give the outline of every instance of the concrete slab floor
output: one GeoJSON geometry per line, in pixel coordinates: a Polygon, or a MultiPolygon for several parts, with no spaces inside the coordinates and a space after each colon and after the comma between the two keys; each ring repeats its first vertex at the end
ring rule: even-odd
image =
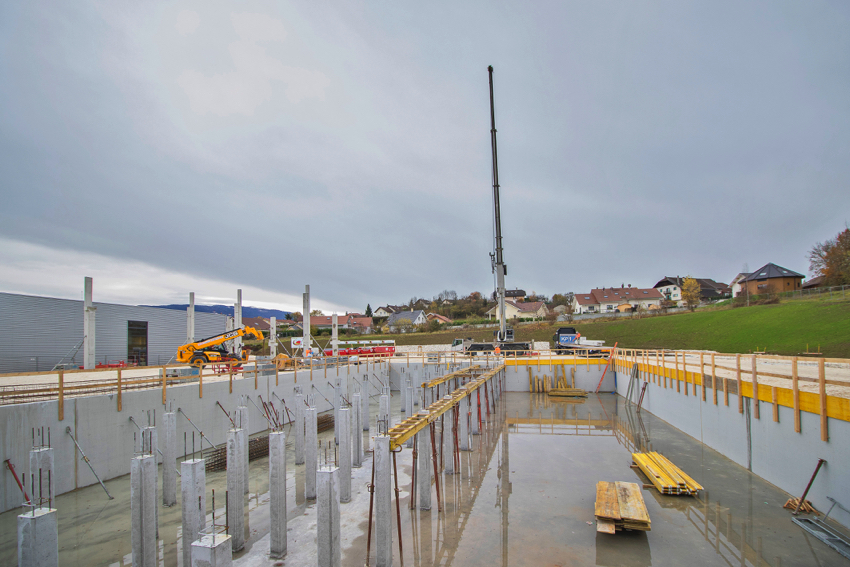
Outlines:
{"type": "MultiPolygon", "coordinates": [[[[412,451],[406,449],[398,454],[404,560],[406,565],[772,565],[850,565],[846,559],[790,522],[790,512],[780,507],[790,496],[647,412],[638,415],[614,394],[592,395],[582,404],[555,401],[542,394],[506,393],[499,402],[499,419],[482,428],[482,434],[471,438],[473,451],[462,453],[458,475],[441,475],[442,512],[438,512],[434,493],[431,511],[408,510],[412,451]],[[662,452],[707,489],[697,498],[659,495],[654,488],[642,490],[652,524],[651,532],[622,532],[612,535],[597,534],[594,519],[595,483],[599,480],[647,483],[641,472],[628,468],[635,446],[662,452]]],[[[60,565],[104,565],[125,563],[129,548],[128,477],[106,483],[117,500],[109,502],[98,485],[58,497],[60,516],[60,565]]],[[[303,466],[288,466],[289,552],[283,560],[268,560],[268,476],[265,458],[251,463],[252,489],[247,520],[250,532],[245,551],[235,556],[234,566],[313,565],[316,560],[316,503],[305,504],[303,466]]],[[[353,474],[351,503],[341,505],[342,565],[364,565],[369,496],[365,486],[371,474],[371,456],[353,474]]],[[[162,565],[178,565],[179,506],[160,510],[162,565]]],[[[17,510],[0,515],[0,564],[14,564],[16,554],[13,528],[17,510]]],[[[219,509],[223,506],[224,472],[208,475],[208,487],[215,486],[219,509]]],[[[394,563],[400,565],[394,519],[393,546],[394,563]]],[[[393,396],[393,423],[399,419],[399,396],[393,396]]],[[[324,440],[333,437],[331,431],[321,434],[324,440]]],[[[809,479],[800,479],[801,489],[809,479]]]]}

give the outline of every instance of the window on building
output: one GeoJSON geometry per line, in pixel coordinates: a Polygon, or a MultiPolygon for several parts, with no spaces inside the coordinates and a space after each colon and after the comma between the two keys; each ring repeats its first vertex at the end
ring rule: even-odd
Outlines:
{"type": "Polygon", "coordinates": [[[144,366],[148,364],[148,321],[128,321],[128,349],[127,360],[129,363],[144,366]]]}

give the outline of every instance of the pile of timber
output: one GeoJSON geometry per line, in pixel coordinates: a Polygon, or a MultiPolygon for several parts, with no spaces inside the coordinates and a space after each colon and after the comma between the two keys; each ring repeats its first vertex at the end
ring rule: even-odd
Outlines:
{"type": "MultiPolygon", "coordinates": [[[[809,513],[813,513],[818,515],[821,514],[817,511],[809,500],[805,500],[800,507],[801,512],[809,513]]],[[[795,497],[791,497],[783,506],[783,508],[794,510],[796,510],[797,506],[799,502],[799,498],[795,497]]]]}
{"type": "Polygon", "coordinates": [[[635,465],[645,474],[660,493],[668,495],[695,495],[704,488],[665,457],[657,452],[648,452],[646,453],[633,453],[632,455],[635,465]]]}
{"type": "Polygon", "coordinates": [[[586,398],[588,395],[587,391],[579,388],[571,388],[565,387],[561,388],[553,389],[548,392],[549,396],[556,397],[579,397],[586,398]]]}
{"type": "Polygon", "coordinates": [[[595,511],[598,532],[613,534],[617,531],[630,530],[651,531],[651,522],[639,487],[636,483],[598,481],[597,488],[595,511]]]}

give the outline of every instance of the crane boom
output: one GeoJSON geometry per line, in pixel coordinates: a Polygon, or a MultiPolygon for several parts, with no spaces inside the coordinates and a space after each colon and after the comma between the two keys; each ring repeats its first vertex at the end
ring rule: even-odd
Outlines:
{"type": "Polygon", "coordinates": [[[505,306],[505,283],[506,267],[503,258],[500,205],[500,188],[498,174],[497,141],[497,131],[495,125],[494,90],[493,83],[493,67],[488,65],[490,98],[492,169],[494,208],[495,240],[495,256],[493,268],[496,274],[496,290],[500,324],[497,342],[507,341],[505,306]]]}

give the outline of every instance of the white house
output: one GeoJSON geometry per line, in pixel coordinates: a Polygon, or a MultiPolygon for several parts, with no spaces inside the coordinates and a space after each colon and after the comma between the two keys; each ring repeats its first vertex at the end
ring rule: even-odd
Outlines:
{"type": "MultiPolygon", "coordinates": [[[[505,300],[505,315],[506,319],[524,318],[543,318],[550,313],[544,302],[517,302],[505,300]]],[[[488,318],[499,318],[498,304],[486,312],[488,318]]]]}
{"type": "Polygon", "coordinates": [[[424,311],[420,310],[416,310],[412,311],[404,311],[391,314],[387,324],[390,330],[404,330],[411,327],[422,325],[427,323],[427,317],[424,311]]]}
{"type": "Polygon", "coordinates": [[[610,288],[594,289],[587,293],[575,293],[573,299],[574,314],[595,313],[613,313],[619,311],[631,311],[637,309],[653,310],[660,308],[661,302],[664,298],[659,290],[654,288],[641,289],[643,288],[620,287],[622,288],[610,288]]]}

